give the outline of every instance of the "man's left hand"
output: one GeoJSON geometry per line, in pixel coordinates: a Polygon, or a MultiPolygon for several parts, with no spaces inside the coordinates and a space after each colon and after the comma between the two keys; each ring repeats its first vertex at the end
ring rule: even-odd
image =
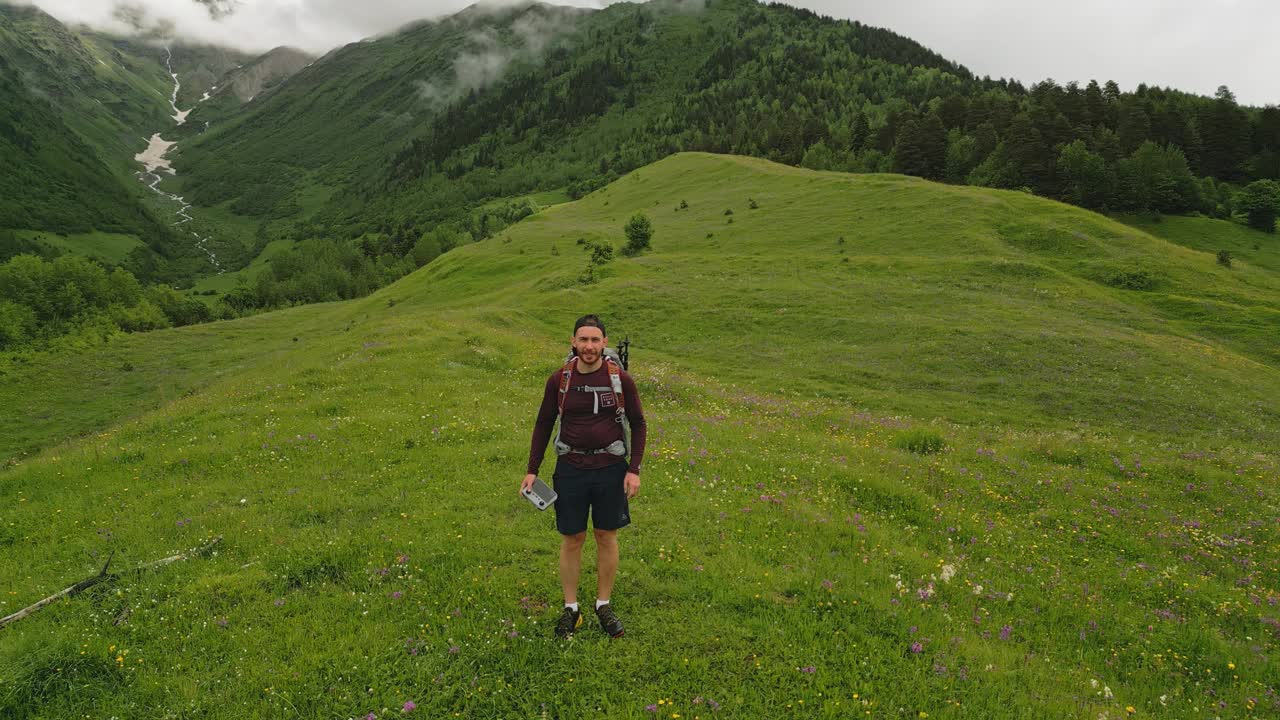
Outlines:
{"type": "Polygon", "coordinates": [[[629,499],[634,497],[638,494],[641,482],[638,474],[629,472],[625,475],[624,484],[626,495],[629,499]]]}

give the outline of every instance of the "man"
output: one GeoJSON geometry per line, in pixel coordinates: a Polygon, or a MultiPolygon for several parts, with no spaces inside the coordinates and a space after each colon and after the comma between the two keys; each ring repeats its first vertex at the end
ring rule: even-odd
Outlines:
{"type": "Polygon", "coordinates": [[[619,560],[617,530],[629,524],[629,499],[636,496],[640,487],[639,473],[645,447],[646,425],[636,387],[630,376],[603,354],[608,342],[604,325],[596,315],[586,315],[576,320],[572,342],[576,356],[548,378],[533,432],[527,472],[521,484],[522,493],[533,484],[558,415],[561,426],[555,442],[558,458],[552,480],[559,499],[554,504],[557,528],[562,536],[559,570],[566,606],[556,626],[556,636],[570,637],[583,621],[576,597],[589,512],[597,548],[598,570],[596,614],[604,631],[613,638],[623,635],[623,626],[609,602],[619,560]],[[622,411],[631,429],[631,460],[627,463],[622,411]],[[620,386],[622,398],[616,396],[620,386]]]}

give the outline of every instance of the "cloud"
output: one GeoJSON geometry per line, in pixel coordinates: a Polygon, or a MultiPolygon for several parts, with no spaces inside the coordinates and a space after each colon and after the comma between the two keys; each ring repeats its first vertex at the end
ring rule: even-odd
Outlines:
{"type": "Polygon", "coordinates": [[[360,2],[345,0],[94,0],[25,0],[26,4],[34,4],[64,22],[85,24],[104,31],[164,39],[179,38],[188,42],[215,44],[258,53],[284,44],[319,54],[341,45],[392,30],[414,20],[435,18],[458,11],[468,4],[465,0],[367,0],[360,2]]]}
{"type": "Polygon", "coordinates": [[[557,35],[569,29],[562,19],[553,18],[541,13],[531,11],[515,19],[511,26],[514,42],[506,43],[490,29],[486,28],[472,33],[469,38],[469,47],[454,58],[452,82],[418,81],[418,97],[433,106],[446,105],[474,90],[479,90],[498,82],[514,60],[537,58],[557,35]]]}

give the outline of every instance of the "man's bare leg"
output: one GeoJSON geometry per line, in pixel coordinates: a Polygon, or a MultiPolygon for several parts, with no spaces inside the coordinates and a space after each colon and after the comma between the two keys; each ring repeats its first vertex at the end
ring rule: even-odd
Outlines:
{"type": "MultiPolygon", "coordinates": [[[[560,553],[560,575],[565,602],[565,604],[577,603],[577,592],[581,567],[581,553],[586,537],[586,531],[572,535],[562,535],[562,543],[560,553]]],[[[615,568],[616,566],[616,549],[615,551],[615,568]]]]}
{"type": "Polygon", "coordinates": [[[619,561],[619,550],[617,542],[617,531],[595,529],[594,534],[597,547],[598,571],[598,580],[597,599],[610,599],[612,590],[619,561]]]}

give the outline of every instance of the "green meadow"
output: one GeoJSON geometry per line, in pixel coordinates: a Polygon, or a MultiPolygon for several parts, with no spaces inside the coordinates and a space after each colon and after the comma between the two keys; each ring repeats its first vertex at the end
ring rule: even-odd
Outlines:
{"type": "MultiPolygon", "coordinates": [[[[489,718],[1266,718],[1280,713],[1276,648],[1280,625],[1280,247],[1272,237],[1208,219],[1124,223],[1022,193],[941,185],[903,176],[814,172],[731,155],[679,154],[636,171],[578,201],[552,205],[488,240],[456,249],[368,298],[117,338],[76,355],[0,358],[0,616],[14,612],[109,566],[119,576],[0,630],[0,718],[382,718],[403,716],[489,718]],[[562,360],[575,316],[600,312],[615,344],[626,336],[651,435],[613,600],[628,633],[614,642],[588,622],[570,643],[551,637],[560,602],[553,521],[516,494],[543,382],[562,360]],[[626,220],[642,211],[655,228],[650,252],[593,265],[589,244],[622,245],[626,220]],[[137,567],[216,539],[212,550],[154,570],[137,567]],[[1226,247],[1240,250],[1229,268],[1215,258],[1226,247]]],[[[580,600],[594,601],[594,555],[588,542],[580,600]]]]}
{"type": "Polygon", "coordinates": [[[96,232],[64,235],[48,232],[24,230],[14,232],[21,239],[34,240],[72,253],[86,255],[113,264],[118,264],[124,261],[132,250],[144,246],[136,236],[116,233],[96,232]]]}

